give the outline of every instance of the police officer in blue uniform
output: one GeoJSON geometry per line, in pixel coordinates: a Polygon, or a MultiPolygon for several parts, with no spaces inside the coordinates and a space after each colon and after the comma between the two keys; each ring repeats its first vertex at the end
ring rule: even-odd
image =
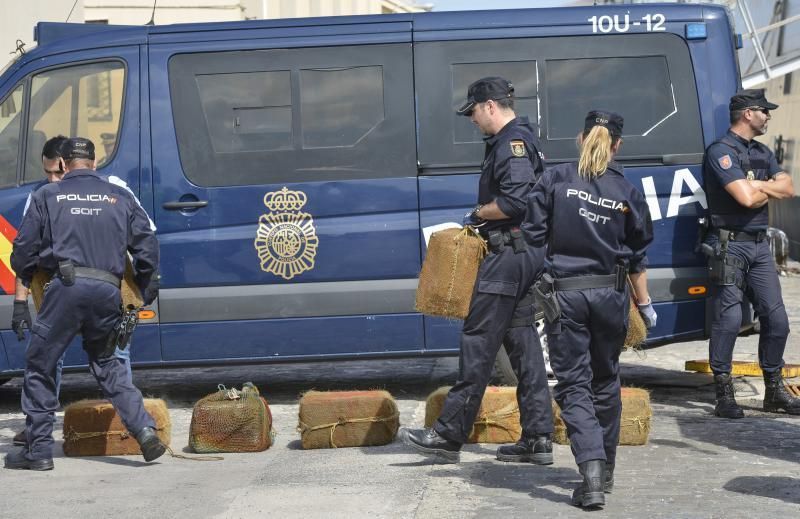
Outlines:
{"type": "Polygon", "coordinates": [[[48,184],[35,192],[14,243],[10,265],[27,288],[37,267],[53,274],[36,320],[32,326],[31,340],[27,350],[22,399],[22,408],[26,415],[27,446],[6,455],[4,467],[14,469],[49,470],[53,468],[52,454],[54,413],[58,405],[55,382],[56,364],[73,338],[80,332],[90,361],[90,368],[106,397],[111,401],[128,430],[132,432],[139,443],[145,460],[151,461],[166,452],[155,432],[153,418],[145,411],[141,393],[132,383],[124,361],[114,355],[114,348],[109,346],[109,339],[121,316],[120,283],[124,272],[126,252],[132,253],[135,278],[148,305],[157,295],[158,244],[145,213],[127,190],[103,180],[94,172],[95,158],[93,142],[82,138],[71,138],[62,145],[60,154],[64,161],[66,174],[60,182],[48,184]]]}
{"type": "Polygon", "coordinates": [[[488,243],[489,251],[480,268],[468,314],[464,322],[460,348],[460,371],[458,380],[447,396],[440,416],[431,429],[403,430],[403,440],[422,453],[436,455],[450,461],[458,461],[461,445],[467,440],[474,423],[500,347],[503,342],[507,345],[511,362],[519,381],[517,395],[521,415],[522,437],[516,445],[501,447],[496,455],[503,461],[521,461],[545,465],[553,463],[551,435],[553,428],[552,409],[543,354],[534,322],[533,298],[529,290],[542,265],[542,255],[526,244],[519,227],[524,216],[526,198],[544,167],[535,131],[526,117],[517,117],[513,110],[514,88],[509,81],[497,76],[475,81],[468,89],[468,100],[457,113],[469,117],[487,137],[478,196],[479,205],[465,216],[464,224],[476,227],[488,243]]]}
{"type": "Polygon", "coordinates": [[[761,323],[758,353],[766,387],[763,407],[765,411],[800,414],[800,400],[790,395],[784,386],[781,372],[789,328],[788,318],[782,298],[779,280],[766,237],[768,222],[768,203],[770,199],[784,199],[794,196],[792,178],[778,165],[773,152],[754,138],[766,133],[771,111],[779,106],[766,101],[763,89],[751,89],[739,92],[731,98],[729,106],[731,126],[727,134],[707,148],[704,168],[710,225],[703,250],[708,255],[712,286],[712,300],[713,321],[709,346],[710,362],[716,385],[715,415],[726,418],[740,418],[745,415],[736,402],[730,375],[734,344],[742,322],[741,303],[743,294],[746,290],[761,323]]]}
{"type": "Polygon", "coordinates": [[[547,170],[529,195],[526,219],[523,228],[526,238],[536,249],[546,249],[546,271],[534,287],[537,304],[544,311],[551,366],[558,380],[554,392],[583,481],[573,494],[573,504],[589,509],[605,505],[604,490],[610,493],[620,428],[621,404],[618,360],[626,336],[629,305],[628,276],[631,280],[639,307],[648,327],[654,326],[657,318],[650,301],[646,281],[646,249],[653,238],[651,217],[643,195],[624,177],[622,166],[612,160],[621,145],[623,118],[616,113],[593,111],[587,115],[583,132],[579,136],[580,162],[559,165],[547,170]]]}
{"type": "MultiPolygon", "coordinates": [[[[42,151],[42,166],[46,179],[36,183],[27,198],[23,211],[23,217],[28,210],[33,194],[41,188],[49,183],[61,181],[65,173],[63,158],[59,155],[61,146],[69,139],[62,135],[58,135],[46,141],[42,151]]],[[[29,289],[23,285],[20,279],[16,277],[15,284],[15,297],[11,325],[12,330],[17,334],[19,342],[24,340],[24,327],[30,329],[33,322],[28,305],[29,289]]],[[[130,347],[123,349],[116,348],[115,355],[124,361],[130,376],[130,347]]],[[[56,367],[55,381],[57,399],[60,392],[60,384],[65,354],[59,360],[56,367]]],[[[24,429],[14,436],[13,441],[14,445],[26,445],[27,441],[26,431],[24,429]]],[[[117,177],[103,177],[103,179],[124,187],[128,189],[126,183],[117,177]]],[[[151,229],[155,231],[155,224],[150,220],[151,229]]]]}

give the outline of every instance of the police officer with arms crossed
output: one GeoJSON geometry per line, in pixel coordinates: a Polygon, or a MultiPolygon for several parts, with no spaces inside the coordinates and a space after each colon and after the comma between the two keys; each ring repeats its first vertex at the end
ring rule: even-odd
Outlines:
{"type": "MultiPolygon", "coordinates": [[[[42,165],[44,174],[47,178],[34,185],[26,200],[23,212],[23,217],[27,213],[33,194],[39,189],[49,183],[61,181],[65,173],[63,160],[59,154],[61,145],[69,139],[62,135],[57,135],[46,142],[42,150],[42,165]]],[[[30,291],[19,278],[16,278],[15,297],[11,325],[12,330],[17,334],[19,341],[24,341],[24,327],[30,328],[33,322],[28,305],[28,298],[30,291]]],[[[60,384],[65,354],[60,357],[56,366],[55,382],[57,399],[60,392],[60,384]]],[[[130,373],[130,347],[123,350],[116,349],[115,354],[124,361],[130,373]]],[[[14,436],[13,441],[14,445],[26,445],[27,441],[26,431],[22,430],[14,436]]],[[[130,190],[122,179],[112,175],[105,180],[130,190]]],[[[149,220],[151,228],[154,232],[156,228],[152,220],[149,220]]],[[[135,197],[131,191],[131,195],[135,197]]]]}
{"type": "Polygon", "coordinates": [[[127,190],[103,180],[95,172],[94,143],[84,138],[71,138],[62,145],[60,154],[64,161],[66,174],[60,182],[48,184],[35,192],[14,243],[10,264],[27,288],[37,267],[55,274],[45,294],[38,318],[32,327],[32,337],[26,353],[26,367],[23,386],[22,407],[26,415],[27,447],[6,454],[4,467],[14,469],[49,470],[53,468],[52,454],[54,413],[58,405],[55,382],[56,364],[75,335],[82,334],[84,348],[89,355],[91,369],[106,397],[111,401],[128,430],[134,433],[146,461],[151,461],[166,452],[155,432],[153,418],[145,411],[141,393],[132,383],[124,361],[108,350],[108,339],[121,314],[120,282],[124,272],[126,251],[132,253],[135,278],[148,305],[157,297],[157,284],[152,281],[158,262],[158,244],[145,213],[127,190]]]}
{"type": "Polygon", "coordinates": [[[800,400],[791,396],[784,386],[781,372],[789,328],[788,319],[782,298],[779,280],[766,237],[768,222],[768,203],[770,199],[784,199],[794,196],[793,179],[778,166],[773,152],[753,138],[766,133],[770,112],[779,106],[766,101],[763,89],[742,90],[732,97],[729,105],[731,126],[727,134],[707,148],[704,169],[710,218],[710,227],[703,250],[708,255],[712,284],[713,321],[709,346],[710,362],[716,385],[715,415],[726,418],[740,418],[745,415],[736,402],[730,374],[734,344],[742,322],[741,305],[743,291],[747,290],[761,323],[758,353],[766,387],[763,409],[769,412],[785,411],[790,414],[800,414],[800,400]]]}
{"type": "Polygon", "coordinates": [[[553,463],[551,435],[553,428],[552,410],[543,355],[534,322],[534,305],[529,290],[542,264],[542,257],[525,243],[519,226],[524,216],[526,197],[543,170],[543,156],[539,151],[534,129],[526,117],[517,117],[513,109],[514,88],[509,81],[498,77],[488,77],[475,82],[468,88],[468,100],[457,112],[469,117],[487,137],[479,187],[478,206],[465,216],[464,224],[476,227],[488,242],[490,251],[480,267],[468,314],[464,322],[460,348],[460,372],[458,380],[447,396],[440,416],[432,428],[421,430],[404,429],[402,433],[405,442],[424,454],[438,455],[450,461],[458,461],[460,449],[470,434],[499,350],[503,342],[509,346],[509,356],[518,379],[517,396],[521,413],[522,437],[517,444],[499,448],[497,458],[504,461],[522,461],[545,465],[553,463]]]}
{"type": "Polygon", "coordinates": [[[529,198],[524,230],[526,239],[537,249],[546,249],[547,271],[534,287],[537,303],[545,313],[551,366],[557,378],[554,396],[560,407],[576,462],[584,479],[573,495],[573,505],[591,509],[605,505],[605,493],[612,490],[616,450],[620,429],[621,403],[618,360],[626,336],[629,301],[626,277],[630,276],[639,308],[649,328],[655,325],[657,316],[651,305],[646,283],[646,249],[653,238],[651,217],[643,195],[624,177],[622,166],[612,160],[620,148],[623,120],[618,114],[594,110],[587,115],[583,132],[579,136],[580,162],[559,165],[547,170],[534,188],[529,198]]]}

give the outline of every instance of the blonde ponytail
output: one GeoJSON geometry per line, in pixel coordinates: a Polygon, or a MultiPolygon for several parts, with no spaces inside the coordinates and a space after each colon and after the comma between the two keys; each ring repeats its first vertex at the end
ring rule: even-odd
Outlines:
{"type": "Polygon", "coordinates": [[[605,126],[599,125],[594,125],[588,134],[583,134],[580,140],[580,156],[578,166],[578,174],[587,181],[602,175],[605,171],[613,156],[612,149],[614,141],[609,131],[605,126]]]}

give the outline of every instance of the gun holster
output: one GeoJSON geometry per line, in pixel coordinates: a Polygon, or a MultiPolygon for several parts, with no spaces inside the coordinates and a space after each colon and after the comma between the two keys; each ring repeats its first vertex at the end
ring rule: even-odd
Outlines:
{"type": "Polygon", "coordinates": [[[138,310],[132,309],[122,313],[120,317],[109,334],[107,338],[105,346],[99,357],[108,357],[114,354],[117,348],[123,350],[129,346],[134,332],[139,320],[138,315],[138,310]]]}
{"type": "Polygon", "coordinates": [[[561,314],[561,309],[556,297],[556,292],[554,288],[554,280],[549,274],[545,273],[533,286],[534,298],[536,308],[540,309],[543,313],[547,322],[552,323],[558,320],[561,314]]]}
{"type": "Polygon", "coordinates": [[[518,227],[512,227],[509,231],[512,247],[515,254],[517,254],[525,252],[525,243],[521,229],[518,227]]]}
{"type": "Polygon", "coordinates": [[[58,275],[62,282],[63,286],[70,286],[74,285],[76,276],[75,267],[71,260],[65,260],[58,263],[58,275]]]}
{"type": "Polygon", "coordinates": [[[728,246],[730,235],[730,231],[719,229],[718,234],[719,240],[712,246],[706,243],[702,244],[701,249],[708,258],[709,277],[713,284],[719,286],[736,286],[743,290],[743,277],[737,276],[740,270],[745,270],[746,266],[742,260],[728,254],[728,246]]]}
{"type": "Polygon", "coordinates": [[[498,253],[502,251],[504,246],[504,239],[502,231],[497,230],[495,231],[488,231],[488,241],[489,249],[493,252],[498,253]]]}

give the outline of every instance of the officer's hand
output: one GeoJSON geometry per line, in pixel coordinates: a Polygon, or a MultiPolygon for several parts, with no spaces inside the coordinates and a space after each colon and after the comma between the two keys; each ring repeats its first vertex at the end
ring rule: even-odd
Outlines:
{"type": "Polygon", "coordinates": [[[462,220],[462,224],[464,227],[468,226],[475,227],[479,227],[485,223],[486,221],[478,217],[477,213],[481,206],[479,205],[469,212],[465,214],[462,220]]]}
{"type": "Polygon", "coordinates": [[[142,294],[144,303],[145,305],[149,305],[153,303],[158,296],[160,284],[160,275],[155,272],[151,278],[149,285],[145,289],[142,294]]]}
{"type": "Polygon", "coordinates": [[[657,314],[653,308],[652,303],[649,298],[647,304],[641,304],[637,305],[640,313],[647,328],[650,329],[656,326],[657,320],[657,314]]]}
{"type": "Polygon", "coordinates": [[[23,330],[26,326],[29,330],[32,324],[32,320],[27,301],[21,301],[15,300],[13,306],[13,312],[11,326],[12,330],[16,333],[19,341],[23,341],[25,338],[23,330]]]}

